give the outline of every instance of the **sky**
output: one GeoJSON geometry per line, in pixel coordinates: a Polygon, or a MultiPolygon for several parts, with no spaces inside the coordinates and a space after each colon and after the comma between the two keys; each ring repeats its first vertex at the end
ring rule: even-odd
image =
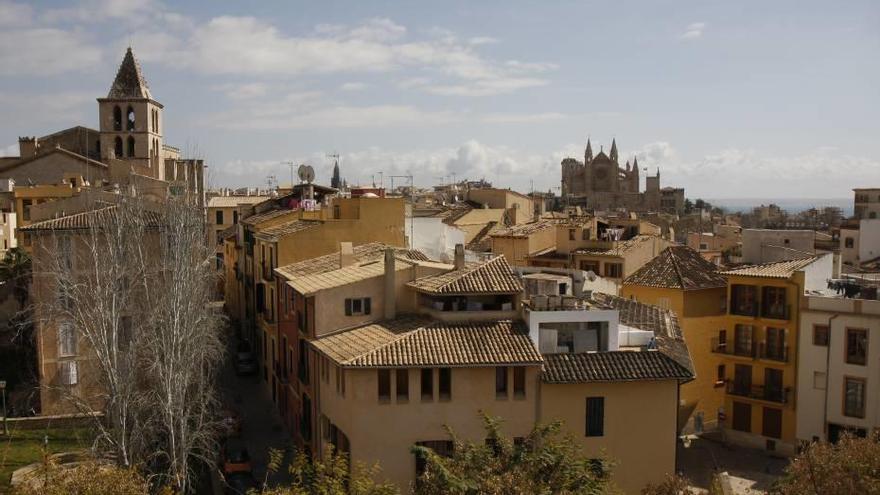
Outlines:
{"type": "Polygon", "coordinates": [[[880,187],[880,2],[656,0],[652,1],[333,1],[231,1],[85,0],[77,2],[0,2],[0,155],[17,155],[18,136],[47,134],[75,125],[97,126],[97,98],[105,96],[129,44],[141,64],[154,98],[164,104],[165,142],[207,162],[209,186],[265,185],[269,175],[282,184],[291,182],[288,162],[312,164],[321,183],[329,182],[333,154],[339,154],[342,174],[350,184],[385,183],[413,174],[417,187],[467,178],[521,190],[559,191],[561,158],[581,156],[588,136],[596,153],[616,138],[622,160],[635,157],[651,175],[660,169],[662,186],[684,187],[691,198],[850,198],[852,187],[880,187]]]}

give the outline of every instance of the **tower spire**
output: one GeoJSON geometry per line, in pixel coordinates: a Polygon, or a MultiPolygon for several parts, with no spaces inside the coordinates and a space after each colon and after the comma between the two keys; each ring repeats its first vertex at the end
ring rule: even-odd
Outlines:
{"type": "Polygon", "coordinates": [[[133,54],[131,47],[129,46],[125,54],[109,92],[107,98],[113,99],[134,98],[143,98],[152,99],[148,86],[144,77],[140,66],[133,54]]]}
{"type": "Polygon", "coordinates": [[[613,138],[610,153],[609,152],[609,157],[612,161],[617,162],[618,160],[618,152],[616,143],[616,139],[613,138]]]}
{"type": "Polygon", "coordinates": [[[590,138],[588,136],[585,153],[585,164],[587,164],[592,161],[593,157],[593,152],[592,150],[590,138]]]}

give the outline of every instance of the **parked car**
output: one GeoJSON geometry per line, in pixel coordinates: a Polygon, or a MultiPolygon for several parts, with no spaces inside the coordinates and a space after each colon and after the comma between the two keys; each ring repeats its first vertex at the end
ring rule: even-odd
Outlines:
{"type": "Polygon", "coordinates": [[[234,363],[236,374],[241,375],[250,375],[255,374],[258,370],[257,364],[249,342],[247,341],[242,341],[237,346],[234,363]]]}
{"type": "Polygon", "coordinates": [[[237,439],[229,439],[226,444],[224,449],[223,464],[223,471],[224,475],[236,473],[246,473],[250,474],[252,470],[251,462],[249,454],[243,443],[237,439]]]}
{"type": "Polygon", "coordinates": [[[224,492],[228,495],[246,495],[251,490],[256,490],[258,487],[258,483],[251,473],[241,472],[236,472],[230,474],[225,477],[226,485],[224,492]]]}

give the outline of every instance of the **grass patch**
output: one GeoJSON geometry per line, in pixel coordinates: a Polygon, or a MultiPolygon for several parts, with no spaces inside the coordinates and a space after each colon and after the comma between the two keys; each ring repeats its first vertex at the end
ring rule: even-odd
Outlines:
{"type": "Polygon", "coordinates": [[[2,436],[2,425],[0,425],[0,494],[10,492],[9,485],[13,471],[42,459],[44,438],[48,437],[47,448],[50,454],[78,450],[91,447],[95,434],[90,428],[55,428],[31,430],[10,430],[10,436],[2,436]]]}

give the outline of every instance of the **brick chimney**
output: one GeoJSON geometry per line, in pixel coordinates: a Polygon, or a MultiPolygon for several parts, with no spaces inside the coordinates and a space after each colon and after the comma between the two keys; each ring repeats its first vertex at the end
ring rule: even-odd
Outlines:
{"type": "Polygon", "coordinates": [[[38,142],[37,137],[30,137],[26,136],[24,137],[19,137],[20,157],[24,158],[33,156],[37,154],[38,142]]]}
{"type": "Polygon", "coordinates": [[[465,257],[464,248],[463,244],[455,244],[454,261],[454,268],[457,270],[463,269],[465,265],[465,257]]]}
{"type": "Polygon", "coordinates": [[[351,242],[340,242],[339,259],[339,267],[344,268],[353,265],[354,261],[353,246],[351,242]]]}
{"type": "Polygon", "coordinates": [[[392,248],[386,248],[384,255],[384,317],[387,319],[394,319],[396,316],[396,278],[395,253],[392,248]]]}

